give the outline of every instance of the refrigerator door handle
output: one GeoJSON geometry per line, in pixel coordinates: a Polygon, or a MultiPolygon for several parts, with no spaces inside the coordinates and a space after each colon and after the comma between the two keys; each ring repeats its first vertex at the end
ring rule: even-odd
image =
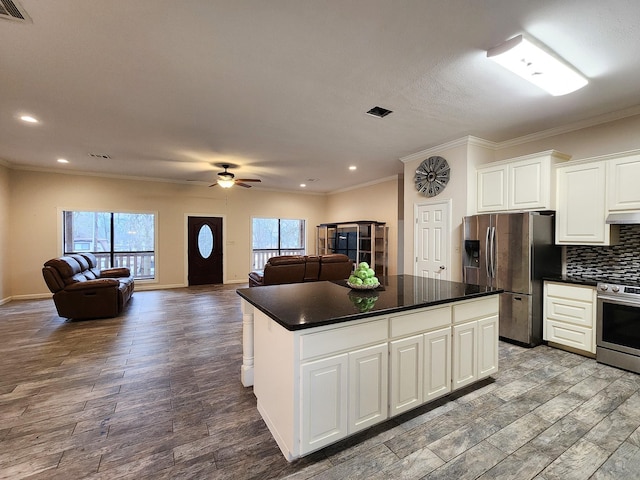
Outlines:
{"type": "Polygon", "coordinates": [[[485,250],[485,264],[486,268],[487,278],[491,278],[490,253],[489,253],[491,249],[490,236],[491,227],[487,227],[486,235],[485,250]]]}
{"type": "Polygon", "coordinates": [[[496,258],[496,238],[495,240],[496,227],[491,227],[491,277],[494,278],[496,277],[496,264],[495,266],[496,258]]]}

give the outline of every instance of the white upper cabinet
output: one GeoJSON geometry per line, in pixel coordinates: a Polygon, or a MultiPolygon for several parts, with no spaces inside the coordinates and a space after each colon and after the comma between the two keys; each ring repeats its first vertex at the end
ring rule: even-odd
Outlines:
{"type": "Polygon", "coordinates": [[[568,160],[569,156],[552,150],[507,160],[493,163],[477,168],[477,209],[478,213],[502,211],[541,210],[553,209],[555,189],[554,174],[554,167],[556,163],[568,160]]]}
{"type": "Polygon", "coordinates": [[[609,197],[608,210],[612,212],[621,211],[640,211],[640,154],[636,154],[626,155],[609,160],[608,179],[608,185],[609,197]]]}
{"type": "Polygon", "coordinates": [[[589,162],[557,168],[558,196],[556,212],[556,244],[582,244],[609,245],[611,240],[609,226],[605,224],[606,214],[606,162],[589,162]]]}

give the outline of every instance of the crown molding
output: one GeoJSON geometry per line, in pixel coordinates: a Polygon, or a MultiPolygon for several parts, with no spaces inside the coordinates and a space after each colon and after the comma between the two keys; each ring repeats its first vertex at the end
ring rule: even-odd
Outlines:
{"type": "Polygon", "coordinates": [[[492,150],[496,150],[498,144],[494,142],[470,135],[417,152],[400,158],[399,160],[404,163],[420,160],[435,154],[440,153],[444,150],[460,147],[473,146],[487,148],[492,150]]]}
{"type": "Polygon", "coordinates": [[[634,116],[640,114],[640,104],[636,106],[621,110],[593,117],[588,119],[549,129],[523,136],[497,143],[497,150],[508,148],[551,137],[595,126],[634,116]]]}
{"type": "Polygon", "coordinates": [[[374,185],[387,182],[392,180],[396,180],[400,179],[398,174],[386,177],[380,179],[351,186],[333,191],[327,192],[327,195],[332,195],[349,191],[358,189],[363,188],[374,185]]]}

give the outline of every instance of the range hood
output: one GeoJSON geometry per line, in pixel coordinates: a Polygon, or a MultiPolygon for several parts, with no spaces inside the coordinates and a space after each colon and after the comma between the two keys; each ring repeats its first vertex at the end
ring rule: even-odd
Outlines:
{"type": "Polygon", "coordinates": [[[608,215],[606,219],[606,224],[640,224],[640,212],[626,212],[624,213],[613,213],[608,215]]]}

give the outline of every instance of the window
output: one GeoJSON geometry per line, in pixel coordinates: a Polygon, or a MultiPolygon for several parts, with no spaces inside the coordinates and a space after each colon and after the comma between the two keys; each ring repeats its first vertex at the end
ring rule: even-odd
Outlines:
{"type": "Polygon", "coordinates": [[[265,264],[270,257],[281,255],[305,255],[305,221],[296,219],[253,218],[252,225],[252,234],[253,264],[253,269],[263,269],[265,264]]]}
{"type": "Polygon", "coordinates": [[[155,214],[149,213],[127,213],[76,211],[63,211],[63,220],[64,254],[91,252],[97,257],[99,268],[122,267],[128,267],[136,279],[155,279],[155,214]]]}

